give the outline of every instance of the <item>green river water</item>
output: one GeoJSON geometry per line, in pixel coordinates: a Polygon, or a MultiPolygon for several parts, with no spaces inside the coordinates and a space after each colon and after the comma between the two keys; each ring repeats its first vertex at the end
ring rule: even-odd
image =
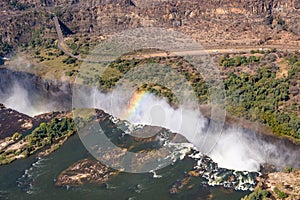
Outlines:
{"type": "Polygon", "coordinates": [[[184,190],[180,193],[172,196],[168,191],[174,182],[184,177],[184,173],[193,167],[193,161],[190,159],[184,159],[156,172],[163,177],[159,178],[154,178],[152,173],[135,174],[129,173],[122,173],[110,179],[107,185],[86,185],[79,187],[58,187],[54,185],[55,180],[59,173],[77,161],[90,156],[77,135],[75,135],[68,140],[62,147],[55,152],[45,158],[39,159],[34,156],[21,160],[16,161],[11,164],[0,167],[0,199],[25,200],[50,200],[54,199],[59,200],[80,200],[84,199],[99,200],[121,199],[119,200],[136,199],[148,200],[157,199],[210,199],[218,199],[230,200],[239,199],[250,192],[246,192],[230,190],[219,186],[213,187],[202,184],[201,178],[197,177],[193,178],[191,182],[195,185],[192,189],[186,191],[184,190]]]}

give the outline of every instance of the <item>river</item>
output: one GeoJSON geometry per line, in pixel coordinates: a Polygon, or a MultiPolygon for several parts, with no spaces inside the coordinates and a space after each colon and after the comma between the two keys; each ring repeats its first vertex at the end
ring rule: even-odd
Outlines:
{"type": "Polygon", "coordinates": [[[186,159],[181,161],[177,161],[174,165],[171,165],[156,172],[162,178],[154,178],[152,173],[133,174],[131,173],[122,173],[110,179],[106,186],[86,185],[79,187],[58,187],[54,185],[55,178],[59,175],[60,172],[79,160],[90,156],[77,135],[75,135],[68,140],[59,150],[44,158],[36,158],[34,155],[26,159],[16,161],[11,164],[0,167],[0,199],[8,199],[17,200],[24,199],[36,200],[40,199],[47,200],[58,199],[65,200],[70,199],[74,200],[91,199],[118,199],[122,200],[133,199],[138,199],[149,200],[154,198],[159,199],[209,199],[209,197],[218,200],[222,199],[227,200],[239,199],[251,191],[237,191],[229,189],[225,189],[219,186],[213,187],[203,184],[201,178],[193,179],[192,183],[196,185],[191,189],[176,195],[171,195],[168,191],[173,183],[177,180],[183,178],[184,172],[192,168],[194,162],[190,159],[186,159]]]}
{"type": "MultiPolygon", "coordinates": [[[[184,177],[186,172],[193,169],[195,161],[187,157],[155,172],[162,178],[154,178],[152,173],[143,173],[139,174],[127,173],[121,173],[117,176],[111,178],[105,186],[89,185],[89,184],[79,187],[59,187],[55,186],[55,180],[60,173],[71,165],[80,160],[87,157],[91,157],[76,134],[69,139],[62,147],[50,155],[44,158],[38,158],[34,155],[24,159],[18,160],[8,165],[0,166],[0,199],[42,199],[46,200],[55,199],[81,199],[141,199],[145,200],[154,198],[159,199],[229,199],[239,199],[243,196],[250,193],[250,191],[238,191],[231,189],[226,189],[220,186],[209,186],[203,178],[197,177],[192,177],[190,184],[194,186],[175,195],[169,194],[169,190],[174,183],[184,177]]],[[[19,111],[31,112],[33,107],[35,112],[40,113],[57,110],[67,110],[71,108],[71,84],[43,80],[33,75],[20,72],[15,72],[5,69],[0,69],[0,102],[19,111]],[[25,104],[21,106],[23,110],[18,109],[19,103],[13,103],[20,99],[24,100],[25,104]]],[[[290,148],[291,152],[295,151],[295,146],[287,144],[287,148],[290,148]]],[[[241,158],[230,155],[230,159],[234,161],[241,158]]],[[[274,156],[279,160],[277,155],[274,151],[274,156]]],[[[249,141],[255,142],[251,137],[249,141]]],[[[227,141],[231,141],[230,137],[227,141]]]]}

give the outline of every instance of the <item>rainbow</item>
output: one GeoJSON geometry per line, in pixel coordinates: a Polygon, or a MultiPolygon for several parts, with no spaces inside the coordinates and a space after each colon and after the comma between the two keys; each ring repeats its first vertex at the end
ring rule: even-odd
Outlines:
{"type": "Polygon", "coordinates": [[[150,93],[146,91],[136,91],[132,96],[128,103],[128,104],[126,108],[122,114],[123,115],[121,115],[123,119],[130,119],[137,114],[137,113],[139,106],[141,106],[142,103],[145,102],[150,95],[150,93]]]}

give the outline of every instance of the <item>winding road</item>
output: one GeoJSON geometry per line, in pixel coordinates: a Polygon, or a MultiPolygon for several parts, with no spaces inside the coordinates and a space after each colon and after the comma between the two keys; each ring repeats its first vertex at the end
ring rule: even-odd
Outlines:
{"type": "MultiPolygon", "coordinates": [[[[300,47],[294,47],[290,46],[287,48],[282,45],[267,45],[265,46],[237,46],[225,48],[220,48],[208,49],[189,51],[182,51],[167,53],[168,52],[152,53],[143,53],[138,55],[134,55],[134,58],[141,59],[155,57],[177,56],[195,55],[214,54],[225,54],[225,53],[229,54],[250,53],[251,50],[260,49],[267,50],[274,49],[278,49],[287,51],[291,52],[298,51],[300,52],[300,47]]],[[[74,58],[78,59],[79,61],[95,63],[99,62],[101,61],[83,59],[80,55],[76,55],[76,56],[69,51],[65,42],[64,39],[60,24],[58,18],[54,15],[53,19],[57,33],[58,37],[58,48],[62,51],[67,55],[74,58]]]]}

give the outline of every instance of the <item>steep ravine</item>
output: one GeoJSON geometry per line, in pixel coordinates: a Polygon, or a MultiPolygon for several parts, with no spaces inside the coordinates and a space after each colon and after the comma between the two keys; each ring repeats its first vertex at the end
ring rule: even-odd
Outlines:
{"type": "Polygon", "coordinates": [[[71,97],[72,89],[71,84],[57,81],[53,80],[45,80],[40,77],[28,73],[15,71],[10,70],[1,68],[0,71],[0,102],[6,105],[5,106],[13,108],[21,112],[32,116],[52,111],[70,110],[72,101],[71,97]]]}

